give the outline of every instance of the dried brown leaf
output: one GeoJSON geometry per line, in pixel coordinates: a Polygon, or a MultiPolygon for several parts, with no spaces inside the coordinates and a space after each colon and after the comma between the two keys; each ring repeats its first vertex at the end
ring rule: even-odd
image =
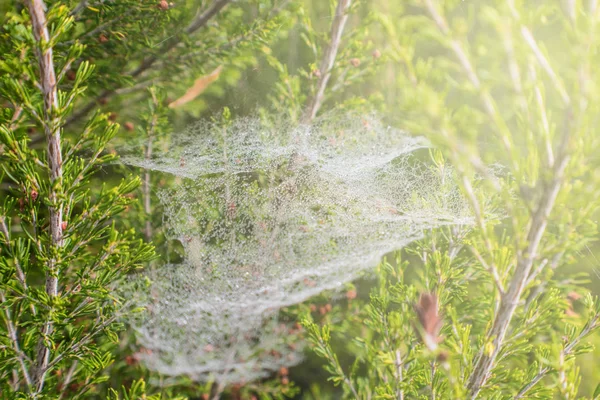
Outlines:
{"type": "Polygon", "coordinates": [[[195,80],[194,84],[188,89],[184,95],[172,102],[167,106],[170,108],[174,108],[179,107],[193,100],[206,90],[208,86],[218,79],[222,70],[222,64],[214,70],[209,74],[201,77],[195,80]]]}

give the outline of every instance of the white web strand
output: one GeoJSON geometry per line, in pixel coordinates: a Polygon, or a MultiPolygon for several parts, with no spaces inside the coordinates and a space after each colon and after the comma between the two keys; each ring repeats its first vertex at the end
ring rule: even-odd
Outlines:
{"type": "Polygon", "coordinates": [[[215,379],[227,383],[253,380],[279,368],[299,361],[298,348],[284,341],[294,339],[294,330],[272,321],[279,308],[299,303],[327,289],[334,289],[358,277],[361,272],[376,265],[386,253],[400,249],[420,237],[425,230],[448,224],[472,224],[472,215],[455,182],[451,168],[441,170],[418,160],[412,153],[427,146],[426,141],[382,125],[373,117],[347,117],[342,120],[323,120],[313,126],[271,128],[251,119],[236,120],[225,127],[203,121],[176,136],[168,152],[151,160],[124,157],[125,163],[181,177],[175,188],[160,193],[169,237],[180,241],[185,249],[185,262],[180,265],[169,264],[148,272],[150,286],[133,294],[148,311],[135,327],[141,344],[147,349],[144,358],[149,367],[168,375],[187,375],[199,379],[215,379]]]}

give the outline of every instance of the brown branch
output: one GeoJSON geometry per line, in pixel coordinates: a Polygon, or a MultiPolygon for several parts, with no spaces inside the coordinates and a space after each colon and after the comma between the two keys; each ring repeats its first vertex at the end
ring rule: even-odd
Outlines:
{"type": "Polygon", "coordinates": [[[498,291],[502,295],[505,291],[502,282],[495,264],[488,264],[482,256],[475,247],[471,246],[469,248],[471,252],[476,258],[483,267],[489,272],[493,279],[498,291]]]}
{"type": "Polygon", "coordinates": [[[346,22],[348,18],[348,11],[351,4],[351,0],[339,0],[334,18],[332,23],[330,35],[330,42],[322,58],[319,70],[319,77],[315,94],[308,102],[302,120],[303,123],[309,123],[314,119],[322,104],[324,97],[326,87],[331,76],[331,72],[334,65],[339,47],[346,22]]]}
{"type": "MultiPolygon", "coordinates": [[[[532,218],[532,222],[529,228],[527,236],[527,247],[524,252],[520,253],[517,258],[517,265],[507,290],[502,296],[499,308],[492,327],[487,336],[492,340],[492,351],[486,355],[482,346],[477,362],[469,379],[468,387],[470,391],[472,399],[476,398],[480,390],[487,380],[492,369],[497,356],[501,350],[508,328],[530,275],[540,244],[548,223],[549,216],[553,208],[559,191],[562,185],[564,173],[569,157],[565,155],[558,164],[554,172],[554,178],[545,189],[541,200],[532,218]]],[[[568,113],[566,118],[570,118],[568,113]]]]}
{"type": "MultiPolygon", "coordinates": [[[[216,0],[209,8],[190,23],[184,31],[185,35],[191,35],[207,24],[210,19],[214,17],[217,13],[227,5],[232,0],[216,0]]],[[[103,91],[96,99],[89,102],[67,120],[66,125],[73,123],[86,115],[97,106],[97,102],[101,99],[107,99],[116,94],[116,88],[103,91]]],[[[153,55],[144,59],[136,69],[127,74],[130,78],[135,78],[139,76],[144,72],[151,68],[158,59],[159,61],[159,56],[153,55]]],[[[182,39],[182,35],[176,35],[166,40],[158,52],[161,56],[166,54],[178,45],[182,39]]]]}
{"type": "MultiPolygon", "coordinates": [[[[232,0],[217,0],[211,7],[197,17],[185,30],[185,34],[190,35],[194,33],[199,29],[206,25],[206,23],[232,0]]],[[[143,60],[140,66],[132,72],[130,74],[131,77],[137,77],[151,67],[158,59],[158,57],[153,55],[143,60]]],[[[165,54],[169,52],[182,41],[180,36],[174,36],[165,42],[160,51],[159,54],[165,54]]]]}
{"type": "MultiPolygon", "coordinates": [[[[48,45],[50,39],[45,12],[46,7],[43,0],[28,0],[27,4],[31,20],[33,33],[37,44],[36,51],[40,72],[40,85],[44,100],[43,117],[44,130],[47,143],[48,166],[50,170],[49,217],[49,225],[51,244],[52,248],[59,248],[63,246],[63,232],[62,227],[63,209],[58,190],[62,177],[61,128],[61,120],[58,113],[57,83],[53,60],[53,49],[48,45]]],[[[39,393],[43,388],[50,352],[45,340],[53,332],[53,324],[49,316],[42,330],[35,361],[35,367],[32,378],[35,392],[39,393]]],[[[57,297],[59,262],[54,255],[47,263],[45,290],[50,299],[57,297]]]]}

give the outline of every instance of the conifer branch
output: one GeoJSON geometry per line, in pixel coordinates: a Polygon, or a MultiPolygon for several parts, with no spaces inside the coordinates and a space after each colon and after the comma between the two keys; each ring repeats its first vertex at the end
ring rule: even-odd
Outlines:
{"type": "MultiPolygon", "coordinates": [[[[14,256],[14,265],[15,267],[17,280],[18,280],[24,290],[27,291],[28,287],[23,269],[22,269],[20,261],[14,256]]],[[[9,250],[13,251],[11,243],[10,234],[8,227],[6,223],[6,216],[0,216],[0,231],[4,236],[6,245],[9,250]]],[[[32,311],[35,316],[35,309],[32,305],[32,311]]]]}
{"type": "Polygon", "coordinates": [[[336,13],[332,23],[330,35],[330,42],[326,50],[323,55],[319,69],[319,76],[315,93],[307,103],[306,109],[301,122],[309,123],[314,119],[321,106],[324,99],[325,90],[329,81],[336,58],[345,26],[348,18],[348,11],[351,4],[351,0],[339,0],[336,9],[336,13]]]}
{"type": "Polygon", "coordinates": [[[528,384],[524,386],[514,398],[515,400],[523,398],[540,380],[544,378],[551,369],[550,367],[543,367],[536,375],[528,384]]]}
{"type": "Polygon", "coordinates": [[[74,39],[61,43],[62,46],[68,46],[72,45],[78,41],[85,38],[94,36],[101,32],[106,30],[108,27],[117,23],[127,16],[133,13],[133,10],[128,10],[130,11],[124,13],[113,19],[103,23],[99,25],[90,31],[82,34],[78,37],[74,39]]]}
{"type": "MultiPolygon", "coordinates": [[[[500,135],[504,146],[508,154],[513,154],[513,145],[510,139],[510,132],[507,127],[505,122],[498,111],[494,99],[489,92],[485,90],[477,73],[466,51],[460,41],[452,37],[452,33],[446,20],[438,11],[433,0],[424,0],[427,10],[441,33],[447,37],[450,48],[455,55],[469,81],[477,91],[483,105],[485,111],[494,123],[496,129],[500,135]]],[[[519,170],[519,164],[513,157],[512,166],[516,172],[519,170]]]]}
{"type": "MultiPolygon", "coordinates": [[[[480,350],[476,364],[469,379],[468,386],[472,399],[476,398],[479,392],[489,377],[497,356],[501,349],[510,323],[521,298],[532,269],[534,261],[537,257],[540,244],[548,223],[549,216],[554,206],[555,201],[562,186],[564,173],[569,159],[567,154],[563,153],[555,168],[552,181],[546,186],[539,204],[534,213],[528,232],[526,241],[528,244],[525,250],[518,254],[516,267],[506,292],[502,295],[500,305],[492,326],[487,336],[491,341],[491,352],[485,353],[484,347],[480,350]]],[[[569,135],[568,126],[564,133],[565,137],[569,135]]],[[[568,112],[566,118],[571,118],[568,112]]]]}
{"type": "MultiPolygon", "coordinates": [[[[49,215],[49,222],[51,253],[63,246],[63,231],[62,227],[63,213],[63,206],[60,197],[60,189],[62,180],[61,119],[58,113],[59,109],[56,74],[54,69],[53,50],[49,45],[50,39],[45,12],[46,7],[43,0],[28,0],[27,4],[32,25],[33,34],[37,44],[36,52],[40,73],[40,85],[44,100],[43,115],[43,123],[47,146],[48,166],[50,170],[49,215]]],[[[37,352],[32,380],[35,387],[35,392],[39,393],[43,388],[45,376],[50,355],[50,347],[46,340],[53,330],[53,324],[50,316],[48,316],[42,330],[37,352]]],[[[45,290],[50,300],[58,296],[59,261],[54,253],[49,259],[46,266],[46,279],[45,290]]]]}
{"type": "MultiPolygon", "coordinates": [[[[594,330],[598,328],[600,316],[599,314],[595,314],[582,330],[577,337],[576,337],[566,345],[561,352],[561,358],[564,359],[572,354],[579,343],[594,330]]],[[[523,387],[515,397],[514,399],[521,399],[538,383],[546,376],[555,369],[549,366],[540,369],[534,378],[523,387]]]]}
{"type": "Polygon", "coordinates": [[[96,325],[84,336],[78,339],[78,341],[73,344],[68,348],[61,353],[56,356],[47,366],[47,371],[53,367],[69,356],[75,353],[88,344],[96,337],[107,327],[111,325],[121,317],[121,314],[116,313],[111,317],[104,321],[96,325]]]}
{"type": "MultiPolygon", "coordinates": [[[[538,255],[538,249],[547,226],[549,216],[554,206],[555,200],[562,185],[564,172],[569,159],[569,155],[564,152],[554,158],[555,162],[550,166],[553,173],[553,178],[544,188],[541,199],[532,216],[527,235],[527,247],[518,253],[515,271],[505,292],[501,292],[500,304],[498,308],[494,322],[487,336],[491,342],[491,352],[485,353],[485,346],[480,349],[475,366],[467,384],[472,400],[476,398],[479,392],[488,379],[497,357],[501,349],[510,323],[530,276],[533,264],[538,255]]],[[[460,42],[452,37],[448,24],[442,15],[437,11],[433,0],[425,0],[425,4],[428,11],[441,33],[448,38],[450,47],[459,61],[469,81],[479,92],[485,110],[497,127],[507,151],[512,153],[512,143],[510,139],[510,133],[498,112],[493,98],[487,91],[483,90],[481,82],[460,42]]],[[[531,49],[539,63],[548,75],[564,102],[568,107],[570,100],[557,76],[547,60],[541,52],[529,30],[525,27],[521,27],[522,36],[531,49]]],[[[566,114],[567,126],[563,134],[561,149],[565,149],[569,133],[568,121],[572,118],[569,109],[566,114]]],[[[520,168],[513,158],[513,166],[516,172],[520,168]]],[[[518,16],[512,7],[513,16],[518,20],[518,16]]],[[[508,0],[509,8],[512,4],[512,0],[508,0]]]]}
{"type": "MultiPolygon", "coordinates": [[[[191,22],[183,32],[189,36],[203,27],[222,9],[232,0],[216,0],[206,11],[202,13],[191,22]]],[[[67,125],[75,122],[87,114],[96,107],[99,99],[107,99],[116,94],[117,88],[104,90],[96,99],[89,102],[78,111],[74,113],[67,121],[67,125]]],[[[144,59],[136,69],[127,74],[132,78],[136,78],[149,69],[159,60],[159,56],[153,55],[144,59]]],[[[157,53],[161,55],[166,54],[175,48],[182,41],[182,35],[175,35],[165,42],[161,48],[157,53]]]]}

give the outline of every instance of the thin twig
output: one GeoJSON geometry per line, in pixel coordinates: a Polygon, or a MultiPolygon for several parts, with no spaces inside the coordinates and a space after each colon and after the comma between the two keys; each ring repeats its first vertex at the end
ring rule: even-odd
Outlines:
{"type": "Polygon", "coordinates": [[[506,54],[508,63],[508,68],[515,91],[519,99],[520,107],[527,111],[527,102],[523,90],[523,86],[520,69],[517,60],[514,47],[512,35],[510,31],[511,27],[502,22],[497,24],[497,29],[502,38],[502,40],[506,54]]]}
{"type": "Polygon", "coordinates": [[[436,400],[437,399],[435,389],[434,383],[435,379],[436,365],[434,361],[432,361],[430,362],[431,382],[431,386],[430,384],[431,392],[431,398],[432,400],[436,400]]]}
{"type": "Polygon", "coordinates": [[[576,19],[576,1],[574,0],[564,0],[565,5],[566,13],[572,23],[574,23],[576,19]]]}
{"type": "MultiPolygon", "coordinates": [[[[7,226],[6,221],[6,216],[0,216],[0,231],[4,236],[5,240],[5,244],[8,250],[12,253],[13,249],[11,244],[10,233],[7,226]]],[[[14,257],[14,263],[16,271],[16,275],[17,279],[25,291],[29,290],[26,282],[25,275],[21,266],[21,264],[17,257],[14,257]]],[[[33,310],[35,316],[35,311],[33,310]]]]}
{"type": "MultiPolygon", "coordinates": [[[[79,360],[75,360],[71,365],[65,376],[63,383],[62,381],[62,386],[67,388],[75,374],[76,369],[78,365],[79,360]]],[[[61,391],[61,395],[60,393],[59,399],[62,399],[67,392],[65,391],[61,391]]]]}
{"type": "MultiPolygon", "coordinates": [[[[151,221],[152,217],[151,198],[151,181],[150,170],[147,169],[144,174],[143,194],[144,196],[144,208],[146,221],[145,224],[145,236],[147,241],[150,241],[152,237],[152,225],[151,221]]],[[[149,161],[152,157],[154,134],[158,119],[158,115],[155,111],[152,117],[148,133],[148,137],[145,154],[145,159],[149,161]]],[[[153,92],[152,96],[156,107],[159,105],[156,97],[153,92]]]]}
{"type": "MultiPolygon", "coordinates": [[[[553,256],[551,260],[546,258],[542,260],[536,269],[531,273],[526,282],[526,286],[530,285],[537,277],[546,267],[548,265],[551,270],[555,270],[558,266],[565,252],[564,251],[560,251],[553,256]]],[[[544,285],[539,285],[542,286],[544,285]]]]}
{"type": "Polygon", "coordinates": [[[541,369],[538,373],[528,384],[524,386],[514,398],[515,400],[523,398],[527,393],[530,390],[542,379],[546,376],[548,372],[552,369],[548,367],[544,367],[546,368],[541,369]]]}
{"type": "Polygon", "coordinates": [[[214,383],[211,387],[211,391],[213,392],[212,400],[219,400],[221,397],[221,395],[225,389],[225,384],[223,384],[220,380],[219,383],[215,385],[214,383]]]}
{"type": "Polygon", "coordinates": [[[470,246],[469,248],[471,252],[477,259],[480,263],[492,276],[498,290],[503,295],[505,291],[500,277],[497,270],[496,266],[492,263],[493,264],[488,264],[474,246],[470,246]]]}
{"type": "MultiPolygon", "coordinates": [[[[32,25],[33,34],[37,44],[36,51],[40,72],[40,83],[44,100],[43,117],[44,127],[47,144],[48,165],[50,170],[49,217],[49,225],[51,244],[53,248],[57,249],[63,246],[63,231],[62,227],[63,211],[62,203],[57,188],[62,180],[61,121],[58,112],[57,82],[54,67],[52,47],[47,44],[51,43],[45,13],[46,6],[42,0],[28,0],[27,3],[32,25]]],[[[33,382],[36,394],[42,391],[50,355],[50,349],[46,339],[52,334],[53,328],[52,320],[48,317],[42,330],[38,346],[33,375],[33,382]]],[[[54,256],[49,259],[47,263],[45,291],[50,299],[57,297],[59,266],[59,260],[54,256]]]]}
{"type": "Polygon", "coordinates": [[[32,385],[32,380],[30,376],[29,371],[27,367],[27,362],[32,362],[27,356],[21,349],[20,347],[16,328],[12,320],[12,316],[10,312],[9,306],[6,302],[4,292],[0,292],[0,299],[2,300],[6,322],[7,329],[9,338],[12,344],[12,347],[20,366],[22,371],[23,377],[28,388],[32,385]]]}
{"type": "Polygon", "coordinates": [[[463,187],[474,211],[476,221],[482,234],[488,253],[491,258],[491,262],[489,266],[474,248],[472,246],[471,251],[477,256],[479,256],[479,260],[485,268],[489,271],[492,276],[499,293],[501,297],[505,292],[501,277],[499,275],[493,259],[494,255],[492,243],[488,235],[485,220],[484,220],[482,207],[476,197],[474,189],[466,174],[463,178],[463,187]]]}
{"type": "Polygon", "coordinates": [[[595,314],[593,318],[586,325],[582,330],[578,336],[566,346],[563,352],[565,356],[571,355],[571,353],[575,350],[575,346],[585,337],[590,334],[594,330],[599,327],[600,314],[595,314]]]}
{"type": "Polygon", "coordinates": [[[89,0],[81,0],[75,8],[71,11],[70,15],[73,16],[77,14],[87,7],[89,0]]]}
{"type": "Polygon", "coordinates": [[[118,89],[115,90],[115,95],[120,95],[132,93],[142,89],[145,89],[157,83],[158,79],[155,78],[142,81],[132,86],[118,89]]]}
{"type": "Polygon", "coordinates": [[[9,126],[9,130],[13,130],[17,128],[18,122],[23,110],[22,106],[18,105],[16,105],[14,111],[13,116],[12,116],[10,125],[9,126]]]}
{"type": "Polygon", "coordinates": [[[308,102],[302,121],[309,124],[315,117],[321,106],[324,99],[325,90],[328,82],[331,76],[331,71],[334,65],[341,40],[346,22],[348,18],[348,11],[352,0],[339,0],[337,6],[335,15],[332,23],[330,35],[330,42],[322,58],[319,70],[319,77],[315,94],[308,102]]]}
{"type": "MultiPolygon", "coordinates": [[[[537,106],[538,104],[539,113],[542,125],[542,132],[544,140],[546,151],[547,159],[547,163],[548,167],[552,167],[554,163],[554,152],[553,152],[550,134],[550,125],[548,117],[546,112],[546,108],[543,96],[540,88],[537,84],[534,86],[534,90],[537,106]]],[[[530,74],[533,81],[537,81],[537,75],[533,66],[530,66],[530,74]]]]}
{"type": "Polygon", "coordinates": [[[121,317],[121,314],[115,314],[100,324],[94,327],[93,330],[88,333],[72,345],[72,346],[56,356],[47,366],[47,370],[51,369],[66,357],[71,354],[75,354],[78,350],[86,345],[108,326],[115,322],[119,318],[121,317]]]}

